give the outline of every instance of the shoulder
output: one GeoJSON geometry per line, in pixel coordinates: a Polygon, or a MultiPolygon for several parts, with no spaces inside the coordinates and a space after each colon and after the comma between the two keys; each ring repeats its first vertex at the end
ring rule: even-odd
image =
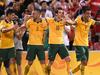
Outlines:
{"type": "Polygon", "coordinates": [[[4,19],[3,21],[2,19],[0,22],[1,25],[1,23],[5,23],[4,19]]]}
{"type": "Polygon", "coordinates": [[[46,18],[45,19],[49,22],[53,22],[54,20],[54,18],[48,18],[50,17],[46,18]]]}
{"type": "Polygon", "coordinates": [[[90,21],[93,21],[91,22],[95,21],[95,20],[91,18],[90,21]]]}
{"type": "Polygon", "coordinates": [[[30,18],[27,22],[27,24],[32,23],[34,21],[31,19],[30,18]]]}
{"type": "Polygon", "coordinates": [[[96,22],[94,19],[90,19],[91,25],[94,25],[96,22]]]}
{"type": "Polygon", "coordinates": [[[76,19],[81,19],[82,15],[79,15],[79,17],[78,15],[76,19]]]}
{"type": "Polygon", "coordinates": [[[6,20],[1,20],[0,22],[0,26],[6,26],[8,24],[4,21],[6,20]]]}

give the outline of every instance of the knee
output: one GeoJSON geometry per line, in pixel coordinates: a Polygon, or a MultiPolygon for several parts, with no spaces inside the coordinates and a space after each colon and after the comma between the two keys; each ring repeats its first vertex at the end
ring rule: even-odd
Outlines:
{"type": "Polygon", "coordinates": [[[45,64],[45,60],[41,60],[40,62],[41,64],[45,64]]]}
{"type": "Polygon", "coordinates": [[[71,60],[70,56],[68,56],[64,58],[66,62],[70,62],[71,60]]]}
{"type": "Polygon", "coordinates": [[[48,66],[51,66],[52,65],[54,61],[49,60],[49,62],[48,66]]]}
{"type": "Polygon", "coordinates": [[[11,58],[10,60],[10,64],[15,64],[16,62],[15,58],[11,58]]]}
{"type": "Polygon", "coordinates": [[[31,66],[33,63],[33,61],[28,61],[28,65],[31,66]]]}
{"type": "Polygon", "coordinates": [[[87,61],[82,61],[82,65],[87,66],[87,61]]]}

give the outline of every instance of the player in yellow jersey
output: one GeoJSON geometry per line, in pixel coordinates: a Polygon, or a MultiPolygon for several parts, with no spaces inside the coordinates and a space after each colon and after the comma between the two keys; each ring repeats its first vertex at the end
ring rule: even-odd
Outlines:
{"type": "MultiPolygon", "coordinates": [[[[1,75],[1,71],[2,63],[4,63],[4,66],[7,73],[7,75],[10,75],[9,64],[9,58],[8,60],[1,62],[0,63],[0,73],[1,75]]],[[[0,42],[1,40],[1,31],[0,33],[0,42]]],[[[1,23],[2,20],[0,20],[0,23],[1,23]]],[[[0,24],[0,25],[1,25],[2,24],[0,24]]]]}
{"type": "Polygon", "coordinates": [[[66,66],[68,74],[68,75],[72,75],[72,73],[70,67],[70,62],[71,60],[69,55],[68,50],[65,46],[64,44],[63,35],[65,23],[64,22],[64,13],[62,8],[58,8],[56,12],[56,16],[53,18],[47,19],[47,20],[49,27],[49,48],[50,46],[49,50],[49,54],[48,52],[49,56],[49,63],[47,68],[48,70],[48,75],[50,75],[51,66],[53,63],[58,52],[58,54],[59,54],[61,58],[65,60],[67,64],[67,68],[66,66]]]}
{"type": "MultiPolygon", "coordinates": [[[[40,61],[41,65],[44,71],[45,67],[45,55],[44,48],[43,44],[44,32],[45,29],[44,24],[46,24],[44,20],[40,17],[41,13],[39,9],[35,9],[34,13],[33,18],[29,19],[26,23],[26,25],[25,25],[29,32],[28,48],[28,52],[26,58],[28,61],[28,63],[25,67],[24,75],[27,75],[32,64],[36,57],[36,54],[37,56],[40,61]]],[[[23,24],[22,28],[24,26],[23,24]]]]}
{"type": "Polygon", "coordinates": [[[78,61],[82,62],[71,72],[75,73],[80,70],[81,71],[81,75],[86,75],[84,74],[85,66],[87,66],[89,56],[88,45],[88,35],[90,27],[95,24],[98,25],[100,24],[100,22],[98,21],[93,20],[91,17],[91,11],[90,7],[86,6],[84,6],[82,10],[83,12],[83,14],[77,17],[75,21],[76,22],[69,22],[71,23],[67,22],[68,23],[74,25],[76,25],[75,34],[74,42],[73,45],[75,46],[76,50],[76,55],[77,61],[78,61]]]}
{"type": "Polygon", "coordinates": [[[10,60],[9,63],[10,67],[9,65],[10,73],[10,75],[16,75],[15,70],[15,60],[14,62],[15,58],[15,54],[14,43],[13,37],[14,39],[14,31],[17,27],[17,25],[14,25],[13,20],[12,22],[13,17],[15,14],[13,10],[11,9],[7,9],[5,13],[6,17],[1,21],[0,26],[1,35],[0,44],[0,63],[2,63],[2,62],[10,60]]]}

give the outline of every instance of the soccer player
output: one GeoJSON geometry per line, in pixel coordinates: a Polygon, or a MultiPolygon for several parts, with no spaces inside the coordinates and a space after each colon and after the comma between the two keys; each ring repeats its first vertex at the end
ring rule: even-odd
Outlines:
{"type": "MultiPolygon", "coordinates": [[[[4,63],[4,66],[6,70],[7,74],[8,75],[10,75],[9,64],[9,59],[0,63],[0,73],[1,75],[1,71],[2,63],[4,63]]],[[[0,41],[1,39],[1,31],[0,33],[0,41]]]]}
{"type": "MultiPolygon", "coordinates": [[[[46,24],[44,20],[40,17],[41,13],[42,12],[38,9],[35,9],[34,13],[33,18],[29,19],[26,24],[26,26],[29,32],[28,48],[28,52],[26,58],[28,61],[28,63],[25,67],[24,75],[27,75],[32,64],[36,57],[37,54],[39,61],[40,59],[40,64],[41,64],[44,71],[45,67],[45,54],[43,45],[44,31],[45,29],[44,24],[46,24]]],[[[21,26],[24,27],[24,26],[25,25],[21,26]]]]}
{"type": "Polygon", "coordinates": [[[10,75],[16,75],[15,66],[15,55],[14,42],[13,37],[14,39],[14,30],[17,28],[17,24],[14,25],[13,20],[12,22],[13,17],[15,14],[15,12],[11,9],[7,9],[5,13],[6,17],[1,21],[0,26],[1,35],[0,46],[0,62],[1,64],[4,60],[5,61],[9,60],[10,67],[9,65],[10,72],[10,75]]]}
{"type": "Polygon", "coordinates": [[[76,55],[77,61],[80,61],[80,64],[71,72],[75,73],[80,70],[81,71],[81,75],[84,75],[85,66],[87,66],[88,61],[89,57],[88,44],[88,35],[90,27],[95,24],[98,25],[100,24],[100,22],[98,21],[93,20],[91,17],[91,10],[89,6],[85,6],[82,8],[83,14],[77,17],[75,21],[76,22],[67,21],[67,23],[71,24],[76,25],[75,34],[74,42],[73,45],[75,46],[76,50],[76,55]]]}
{"type": "Polygon", "coordinates": [[[47,68],[48,70],[48,75],[50,74],[51,66],[53,63],[55,59],[57,52],[59,54],[61,58],[65,60],[67,64],[67,68],[66,66],[69,75],[72,75],[72,73],[70,69],[70,62],[71,60],[67,49],[64,44],[63,37],[64,28],[65,24],[64,17],[64,12],[62,8],[58,8],[56,12],[55,11],[56,15],[54,18],[48,18],[47,20],[49,27],[49,48],[50,46],[49,50],[49,54],[48,52],[49,56],[49,63],[47,68]]]}

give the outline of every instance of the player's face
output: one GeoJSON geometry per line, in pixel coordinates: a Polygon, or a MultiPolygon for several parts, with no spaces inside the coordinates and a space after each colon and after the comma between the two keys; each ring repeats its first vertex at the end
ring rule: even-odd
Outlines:
{"type": "Polygon", "coordinates": [[[60,18],[62,18],[64,15],[64,11],[62,10],[58,10],[57,16],[60,18]]]}
{"type": "Polygon", "coordinates": [[[11,13],[13,14],[9,14],[8,17],[10,20],[13,20],[15,16],[15,13],[11,13]]]}
{"type": "Polygon", "coordinates": [[[33,14],[34,18],[39,18],[41,13],[38,11],[34,11],[34,16],[33,14]]]}
{"type": "Polygon", "coordinates": [[[86,18],[90,18],[91,16],[91,11],[89,10],[85,12],[84,15],[86,18]]]}

